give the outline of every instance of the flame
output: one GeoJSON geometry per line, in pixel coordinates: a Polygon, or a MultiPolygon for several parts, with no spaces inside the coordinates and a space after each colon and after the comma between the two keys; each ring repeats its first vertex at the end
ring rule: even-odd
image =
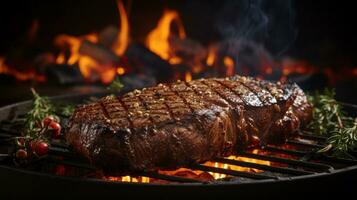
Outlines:
{"type": "MultiPolygon", "coordinates": [[[[207,161],[209,162],[204,163],[204,165],[209,166],[213,166],[217,168],[229,169],[231,170],[247,172],[256,173],[262,172],[262,170],[256,169],[254,168],[244,167],[233,165],[222,163],[217,162],[213,162],[207,161]]],[[[258,164],[266,165],[270,166],[271,165],[270,161],[261,160],[250,158],[238,156],[228,156],[227,159],[240,161],[253,163],[258,164]]],[[[216,179],[219,179],[227,177],[227,175],[225,174],[221,174],[212,172],[208,172],[216,179]]],[[[251,153],[257,154],[260,152],[258,151],[260,150],[256,149],[251,153]]]]}
{"type": "Polygon", "coordinates": [[[226,56],[223,58],[223,62],[226,67],[226,75],[229,76],[233,76],[234,74],[234,62],[232,58],[228,56],[226,56]]]}
{"type": "Polygon", "coordinates": [[[91,57],[86,55],[82,55],[80,52],[80,48],[83,41],[86,40],[94,43],[98,42],[98,36],[95,32],[84,36],[78,37],[67,35],[60,35],[56,37],[54,42],[56,46],[64,47],[68,47],[70,52],[70,56],[66,59],[64,52],[60,53],[56,59],[56,64],[66,64],[73,65],[78,64],[81,73],[85,79],[90,81],[94,79],[96,73],[100,78],[103,83],[110,83],[113,79],[116,73],[114,66],[101,64],[91,57]]]}
{"type": "MultiPolygon", "coordinates": [[[[213,172],[206,172],[198,170],[193,170],[185,168],[180,168],[176,170],[159,170],[158,173],[162,174],[174,176],[181,176],[189,178],[201,179],[208,180],[215,180],[225,178],[227,177],[227,175],[213,172]]],[[[218,168],[228,169],[232,170],[239,171],[254,173],[259,173],[263,171],[255,168],[244,167],[228,164],[216,162],[207,161],[202,165],[218,168]]],[[[160,182],[160,181],[146,177],[139,177],[124,176],[120,177],[105,177],[105,179],[113,181],[130,182],[138,182],[143,183],[156,182],[160,182]]],[[[226,158],[228,159],[247,162],[271,166],[271,161],[259,160],[257,159],[238,156],[230,156],[226,158]]],[[[251,152],[258,155],[261,150],[255,149],[251,152]]]]}
{"type": "Polygon", "coordinates": [[[214,48],[209,48],[207,57],[206,62],[207,66],[213,66],[216,58],[216,52],[214,48]]]}
{"type": "Polygon", "coordinates": [[[125,9],[123,4],[121,0],[117,0],[117,5],[120,17],[120,31],[117,37],[117,41],[113,44],[113,50],[117,55],[122,56],[127,48],[129,41],[129,31],[130,33],[128,17],[125,9]]]}
{"type": "Polygon", "coordinates": [[[171,34],[171,23],[176,22],[178,29],[178,35],[180,39],[185,39],[186,35],[185,30],[177,12],[173,10],[165,10],[155,29],[150,32],[147,37],[146,42],[147,47],[162,58],[169,61],[172,64],[176,64],[181,62],[181,59],[173,55],[171,51],[170,50],[169,38],[171,34]]]}
{"type": "Polygon", "coordinates": [[[187,82],[192,80],[192,76],[191,72],[186,72],[185,75],[185,81],[187,81],[187,82]]]}
{"type": "Polygon", "coordinates": [[[300,74],[311,74],[316,72],[316,68],[310,65],[304,61],[291,59],[292,58],[286,58],[282,60],[281,64],[281,68],[282,74],[281,81],[285,81],[286,80],[288,75],[295,73],[300,74]]]}
{"type": "Polygon", "coordinates": [[[4,57],[0,57],[0,74],[4,74],[14,76],[17,80],[21,81],[34,80],[39,82],[43,82],[46,80],[45,76],[37,74],[34,70],[20,71],[17,70],[6,65],[6,60],[4,57]]]}
{"type": "Polygon", "coordinates": [[[105,177],[106,180],[112,181],[129,182],[133,182],[148,183],[150,182],[150,178],[148,177],[143,177],[145,176],[139,177],[124,176],[122,177],[115,177],[109,176],[111,177],[105,177]]]}
{"type": "MultiPolygon", "coordinates": [[[[80,53],[80,48],[84,40],[89,41],[94,44],[98,43],[98,33],[93,33],[78,37],[67,35],[60,35],[55,38],[55,45],[64,48],[62,49],[69,48],[70,54],[67,59],[64,52],[62,52],[57,56],[56,61],[57,64],[66,64],[73,65],[78,64],[81,73],[86,80],[90,81],[95,80],[99,76],[100,80],[104,83],[110,83],[114,78],[116,74],[122,75],[125,73],[125,69],[121,67],[116,68],[115,63],[109,63],[103,64],[91,57],[80,53]]],[[[115,54],[119,56],[123,55],[128,45],[129,39],[129,24],[127,15],[123,4],[121,0],[118,0],[117,3],[118,9],[120,16],[120,31],[118,34],[117,39],[114,43],[112,49],[115,54]]]]}
{"type": "Polygon", "coordinates": [[[117,74],[121,75],[125,74],[125,68],[121,67],[118,67],[117,70],[117,74]]]}
{"type": "MultiPolygon", "coordinates": [[[[67,35],[60,35],[56,37],[54,42],[56,46],[65,46],[63,47],[69,46],[70,56],[66,61],[65,54],[63,52],[59,54],[59,55],[56,59],[57,64],[68,64],[72,65],[76,63],[80,58],[79,50],[81,43],[82,39],[73,36],[67,35]]],[[[83,39],[87,39],[87,36],[84,36],[83,39]]]]}

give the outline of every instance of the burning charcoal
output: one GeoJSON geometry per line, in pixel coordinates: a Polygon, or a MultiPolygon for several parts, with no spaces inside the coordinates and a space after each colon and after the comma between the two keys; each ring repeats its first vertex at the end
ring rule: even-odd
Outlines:
{"type": "Polygon", "coordinates": [[[207,53],[206,49],[198,42],[190,39],[181,39],[175,35],[171,35],[169,39],[171,49],[175,55],[183,59],[185,64],[186,63],[191,66],[194,66],[199,65],[206,59],[207,53]]]}
{"type": "Polygon", "coordinates": [[[243,40],[226,40],[222,42],[217,45],[218,52],[217,55],[218,59],[215,61],[215,65],[217,66],[219,74],[223,74],[224,75],[228,68],[230,63],[233,65],[233,73],[244,75],[255,76],[261,76],[265,77],[267,74],[266,69],[267,67],[272,68],[273,66],[273,60],[269,54],[264,47],[251,41],[243,40]]]}
{"type": "Polygon", "coordinates": [[[70,84],[83,83],[84,81],[83,77],[78,67],[76,66],[72,66],[65,64],[54,64],[46,66],[45,72],[47,77],[48,77],[48,81],[57,84],[70,84]]]}
{"type": "Polygon", "coordinates": [[[102,65],[114,65],[120,61],[119,57],[113,52],[109,49],[102,45],[93,43],[87,40],[84,40],[81,44],[79,51],[80,54],[86,55],[92,58],[102,65]]]}
{"type": "Polygon", "coordinates": [[[113,26],[108,26],[99,33],[98,42],[98,44],[100,44],[109,49],[111,49],[112,46],[114,42],[117,38],[118,32],[119,32],[118,28],[117,28],[113,26]]]}
{"type": "Polygon", "coordinates": [[[52,63],[55,63],[55,57],[52,53],[48,52],[45,52],[40,54],[35,57],[34,62],[36,65],[37,66],[44,66],[48,65],[52,63]]]}
{"type": "Polygon", "coordinates": [[[159,82],[166,82],[171,81],[174,75],[173,66],[169,63],[151,51],[141,44],[137,43],[131,43],[125,53],[125,55],[128,59],[131,66],[134,67],[134,71],[139,71],[145,74],[146,75],[156,77],[159,82]]]}

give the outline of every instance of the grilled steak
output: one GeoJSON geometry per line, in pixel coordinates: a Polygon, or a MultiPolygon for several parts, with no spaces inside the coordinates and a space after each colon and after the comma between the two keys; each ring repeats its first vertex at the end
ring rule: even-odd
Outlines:
{"type": "Polygon", "coordinates": [[[301,123],[307,123],[310,117],[311,109],[302,90],[295,84],[285,84],[262,81],[247,77],[235,76],[230,78],[201,79],[188,82],[178,82],[170,84],[160,84],[154,87],[134,91],[119,97],[109,96],[101,99],[97,102],[82,106],[76,110],[71,119],[65,137],[75,150],[90,160],[93,164],[102,169],[107,173],[121,173],[145,170],[168,169],[206,161],[215,157],[231,155],[238,148],[244,148],[252,145],[283,141],[298,128],[301,123]]]}

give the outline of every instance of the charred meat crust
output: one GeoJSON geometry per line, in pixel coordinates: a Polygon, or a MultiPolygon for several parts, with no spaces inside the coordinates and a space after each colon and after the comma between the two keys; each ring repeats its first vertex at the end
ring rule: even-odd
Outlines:
{"type": "Polygon", "coordinates": [[[97,102],[85,105],[77,109],[71,119],[66,132],[66,138],[75,150],[107,173],[118,174],[133,171],[164,169],[170,169],[206,161],[215,157],[231,155],[238,148],[244,148],[258,142],[262,144],[273,142],[282,141],[299,127],[299,125],[308,122],[311,106],[307,103],[306,98],[301,89],[295,84],[284,84],[261,81],[247,77],[236,76],[229,78],[200,79],[189,82],[178,82],[170,84],[160,84],[154,87],[134,91],[119,97],[110,96],[103,98],[97,102]]]}

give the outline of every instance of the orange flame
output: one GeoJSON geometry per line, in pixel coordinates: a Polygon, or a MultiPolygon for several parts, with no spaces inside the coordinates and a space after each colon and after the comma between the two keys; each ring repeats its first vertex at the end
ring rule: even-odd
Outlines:
{"type": "Polygon", "coordinates": [[[110,177],[105,178],[110,181],[114,181],[129,182],[133,182],[148,183],[150,182],[150,178],[148,177],[134,177],[128,176],[118,177],[114,177],[110,176],[110,177]]]}
{"type": "MultiPolygon", "coordinates": [[[[83,41],[89,41],[95,44],[98,43],[98,33],[92,33],[84,36],[76,37],[68,35],[61,35],[57,36],[54,42],[56,46],[65,47],[69,48],[70,56],[66,59],[65,53],[61,52],[56,59],[56,64],[67,64],[71,65],[78,64],[81,73],[86,80],[90,81],[95,80],[99,75],[99,77],[103,83],[110,83],[114,78],[116,74],[123,75],[125,72],[124,68],[113,66],[117,63],[109,63],[104,64],[100,63],[94,58],[80,53],[80,49],[83,41]]],[[[127,15],[123,4],[121,0],[118,0],[117,3],[120,16],[120,31],[118,34],[117,39],[114,43],[112,49],[115,54],[119,56],[123,55],[128,45],[129,41],[129,24],[127,15]]]]}
{"type": "Polygon", "coordinates": [[[5,63],[6,59],[2,57],[0,57],[0,74],[5,74],[14,76],[16,79],[21,81],[34,80],[39,82],[43,82],[47,79],[43,76],[38,74],[33,70],[28,71],[19,71],[15,69],[10,67],[5,63]]]}
{"type": "MultiPolygon", "coordinates": [[[[180,168],[176,170],[159,170],[159,173],[167,175],[176,176],[181,176],[189,178],[203,179],[208,180],[215,180],[225,178],[227,177],[227,175],[213,172],[206,172],[198,170],[193,170],[185,168],[180,168]]],[[[202,165],[218,168],[228,169],[232,170],[239,171],[254,173],[259,173],[263,171],[261,170],[247,167],[243,167],[229,164],[208,161],[202,165]]],[[[130,182],[140,182],[142,183],[157,182],[157,180],[146,177],[139,177],[123,176],[121,177],[106,177],[105,179],[113,181],[130,182]]],[[[230,156],[226,158],[228,159],[247,162],[270,166],[272,162],[268,161],[255,159],[251,158],[236,156],[230,156]]],[[[259,154],[259,150],[255,149],[252,153],[259,154]]]]}
{"type": "Polygon", "coordinates": [[[207,57],[206,62],[207,66],[213,66],[216,58],[216,52],[214,48],[209,48],[207,57]]]}
{"type": "Polygon", "coordinates": [[[187,81],[187,82],[192,80],[192,76],[191,72],[186,72],[185,75],[185,81],[187,81]]]}
{"type": "Polygon", "coordinates": [[[226,67],[226,75],[229,76],[233,76],[234,74],[234,62],[232,58],[227,56],[226,55],[223,59],[223,62],[226,67]]]}
{"type": "Polygon", "coordinates": [[[147,37],[146,42],[147,47],[162,58],[169,61],[172,64],[176,64],[181,62],[181,59],[173,55],[172,54],[169,42],[169,38],[171,34],[171,23],[176,22],[178,29],[178,35],[180,39],[185,39],[186,35],[185,30],[177,12],[173,10],[165,10],[155,29],[150,32],[147,37]]]}
{"type": "Polygon", "coordinates": [[[68,46],[70,51],[70,55],[67,60],[65,57],[65,53],[60,53],[56,59],[56,64],[67,64],[71,65],[78,64],[81,73],[85,79],[91,81],[96,74],[98,74],[100,78],[103,83],[110,83],[113,79],[115,75],[116,71],[114,67],[112,66],[105,65],[98,63],[95,59],[91,57],[86,55],[82,55],[80,52],[80,48],[83,41],[86,40],[95,43],[98,41],[98,35],[94,33],[83,36],[77,37],[66,35],[60,35],[56,37],[55,41],[55,45],[64,47],[68,46]]]}
{"type": "Polygon", "coordinates": [[[299,60],[295,60],[290,58],[286,58],[282,60],[281,65],[282,74],[281,81],[285,81],[286,80],[288,75],[295,73],[302,74],[311,74],[316,72],[316,68],[303,61],[299,60]]]}
{"type": "Polygon", "coordinates": [[[129,31],[130,33],[128,17],[125,9],[123,4],[121,0],[118,0],[117,3],[119,13],[120,17],[120,31],[117,37],[117,41],[113,44],[113,50],[117,55],[122,56],[127,48],[129,41],[129,31]]]}
{"type": "Polygon", "coordinates": [[[117,74],[121,75],[125,74],[125,68],[121,67],[118,67],[117,70],[117,74]]]}

